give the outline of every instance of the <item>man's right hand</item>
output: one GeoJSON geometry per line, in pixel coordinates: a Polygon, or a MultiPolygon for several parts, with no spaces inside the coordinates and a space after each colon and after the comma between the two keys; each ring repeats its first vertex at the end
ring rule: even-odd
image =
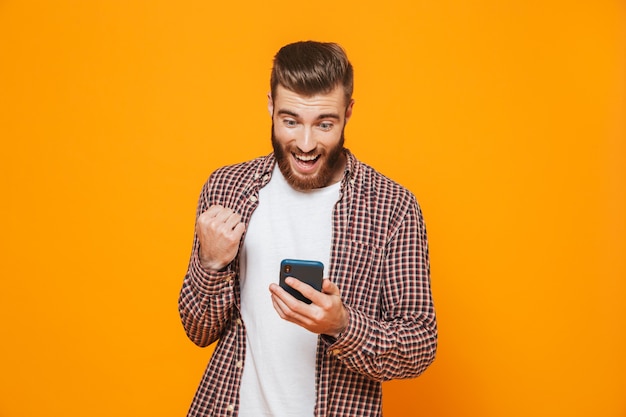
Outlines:
{"type": "Polygon", "coordinates": [[[245,224],[241,222],[241,216],[230,209],[217,205],[212,205],[206,211],[199,216],[196,223],[196,233],[200,242],[199,255],[200,262],[203,268],[209,270],[220,270],[229,264],[236,256],[241,238],[245,230],[245,224]]]}

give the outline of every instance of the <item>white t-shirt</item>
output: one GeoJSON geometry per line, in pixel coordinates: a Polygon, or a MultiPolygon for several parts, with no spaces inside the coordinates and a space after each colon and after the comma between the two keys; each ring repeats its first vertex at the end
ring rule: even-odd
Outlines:
{"type": "Polygon", "coordinates": [[[316,260],[324,263],[324,277],[328,274],[332,233],[332,211],[338,199],[340,182],[324,188],[303,192],[295,190],[287,183],[279,169],[275,167],[271,180],[259,193],[259,205],[251,217],[240,258],[241,274],[241,315],[247,332],[245,364],[243,371],[240,394],[240,417],[300,417],[313,416],[315,401],[315,374],[317,335],[299,326],[281,319],[272,304],[269,289],[270,283],[278,283],[281,260],[286,258],[316,260]]]}

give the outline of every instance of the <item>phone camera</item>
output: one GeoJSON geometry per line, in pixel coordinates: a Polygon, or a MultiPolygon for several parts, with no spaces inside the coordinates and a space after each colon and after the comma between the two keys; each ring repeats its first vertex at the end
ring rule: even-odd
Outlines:
{"type": "Polygon", "coordinates": [[[285,265],[284,269],[285,273],[290,273],[291,271],[291,265],[285,265]]]}

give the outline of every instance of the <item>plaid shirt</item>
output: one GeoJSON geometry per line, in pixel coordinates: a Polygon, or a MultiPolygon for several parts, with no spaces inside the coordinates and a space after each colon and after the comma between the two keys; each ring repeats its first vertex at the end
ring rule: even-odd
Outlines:
{"type": "MultiPolygon", "coordinates": [[[[348,327],[337,339],[324,335],[318,337],[316,368],[316,416],[351,416],[365,417],[382,415],[382,380],[417,377],[434,361],[437,343],[437,328],[430,286],[430,271],[427,238],[420,207],[410,192],[359,161],[346,149],[347,162],[339,199],[333,211],[333,234],[329,278],[339,286],[349,317],[348,327]]],[[[239,407],[239,390],[245,355],[245,326],[240,317],[239,267],[237,258],[223,271],[210,272],[202,269],[198,257],[198,239],[195,235],[189,267],[180,293],[179,310],[186,333],[193,342],[203,348],[219,340],[193,401],[188,416],[237,416],[239,407]]],[[[258,203],[259,190],[270,181],[276,158],[271,154],[248,162],[222,168],[213,173],[203,188],[197,210],[197,216],[207,210],[210,205],[217,204],[230,208],[242,215],[242,221],[247,225],[258,203]]]]}

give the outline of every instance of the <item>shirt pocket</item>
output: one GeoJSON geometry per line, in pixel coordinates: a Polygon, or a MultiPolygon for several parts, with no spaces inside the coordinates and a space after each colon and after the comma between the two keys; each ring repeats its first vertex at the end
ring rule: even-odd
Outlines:
{"type": "Polygon", "coordinates": [[[348,240],[343,246],[340,253],[340,258],[334,267],[335,282],[339,286],[344,303],[361,311],[373,318],[378,318],[380,301],[379,301],[382,284],[383,248],[353,240],[348,240]]]}

